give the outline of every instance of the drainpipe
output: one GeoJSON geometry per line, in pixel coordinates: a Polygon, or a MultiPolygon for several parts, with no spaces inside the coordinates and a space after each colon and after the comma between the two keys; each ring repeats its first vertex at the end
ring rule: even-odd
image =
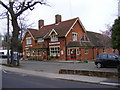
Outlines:
{"type": "Polygon", "coordinates": [[[67,62],[67,50],[66,41],[66,37],[65,39],[65,59],[67,62]]]}
{"type": "Polygon", "coordinates": [[[93,50],[93,60],[94,58],[94,47],[92,48],[93,50]]]}

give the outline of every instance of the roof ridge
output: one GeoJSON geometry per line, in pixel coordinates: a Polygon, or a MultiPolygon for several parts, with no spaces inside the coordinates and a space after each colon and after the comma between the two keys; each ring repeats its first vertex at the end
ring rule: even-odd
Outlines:
{"type": "Polygon", "coordinates": [[[34,30],[38,31],[38,29],[30,28],[26,28],[29,30],[34,30]]]}
{"type": "Polygon", "coordinates": [[[85,31],[89,33],[89,32],[92,33],[103,35],[104,34],[96,32],[90,31],[85,31]]]}
{"type": "MultiPolygon", "coordinates": [[[[62,21],[59,23],[63,22],[72,21],[70,20],[78,19],[78,17],[77,17],[75,18],[74,18],[62,21]]],[[[53,25],[57,25],[54,23],[52,24],[45,25],[42,27],[47,27],[53,25]]]]}

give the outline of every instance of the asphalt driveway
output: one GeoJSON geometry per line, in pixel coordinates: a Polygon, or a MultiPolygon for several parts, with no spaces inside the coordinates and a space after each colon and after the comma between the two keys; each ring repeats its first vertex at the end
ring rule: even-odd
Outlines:
{"type": "Polygon", "coordinates": [[[95,67],[94,62],[82,63],[74,62],[76,63],[72,63],[66,62],[68,63],[62,62],[53,62],[49,61],[45,62],[41,61],[43,62],[37,61],[20,61],[21,68],[29,70],[33,70],[38,71],[47,72],[58,73],[60,69],[65,69],[80,70],[95,70],[107,72],[117,72],[117,69],[115,68],[96,68],[96,65],[95,67]]]}

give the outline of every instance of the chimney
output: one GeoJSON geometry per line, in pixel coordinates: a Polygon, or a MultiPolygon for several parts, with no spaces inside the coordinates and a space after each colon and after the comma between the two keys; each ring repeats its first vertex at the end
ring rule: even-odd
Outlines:
{"type": "Polygon", "coordinates": [[[38,23],[38,28],[41,29],[44,25],[44,20],[39,20],[38,23]]]}
{"type": "Polygon", "coordinates": [[[61,15],[57,15],[59,14],[55,15],[55,24],[57,24],[61,22],[61,15]]]}

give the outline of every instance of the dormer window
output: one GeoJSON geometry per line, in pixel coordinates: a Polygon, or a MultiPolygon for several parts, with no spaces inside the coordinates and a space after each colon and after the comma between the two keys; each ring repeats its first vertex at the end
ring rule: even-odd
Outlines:
{"type": "Polygon", "coordinates": [[[77,37],[78,33],[76,32],[72,32],[72,37],[73,41],[77,41],[77,37]]]}
{"type": "Polygon", "coordinates": [[[51,36],[51,41],[58,41],[58,37],[54,34],[52,35],[51,36]]]}
{"type": "Polygon", "coordinates": [[[44,39],[42,38],[38,38],[37,42],[40,43],[40,42],[44,42],[44,39]]]}
{"type": "Polygon", "coordinates": [[[51,37],[51,41],[54,41],[52,42],[57,41],[58,41],[58,36],[57,38],[58,33],[53,29],[52,29],[49,35],[51,37]]]}

